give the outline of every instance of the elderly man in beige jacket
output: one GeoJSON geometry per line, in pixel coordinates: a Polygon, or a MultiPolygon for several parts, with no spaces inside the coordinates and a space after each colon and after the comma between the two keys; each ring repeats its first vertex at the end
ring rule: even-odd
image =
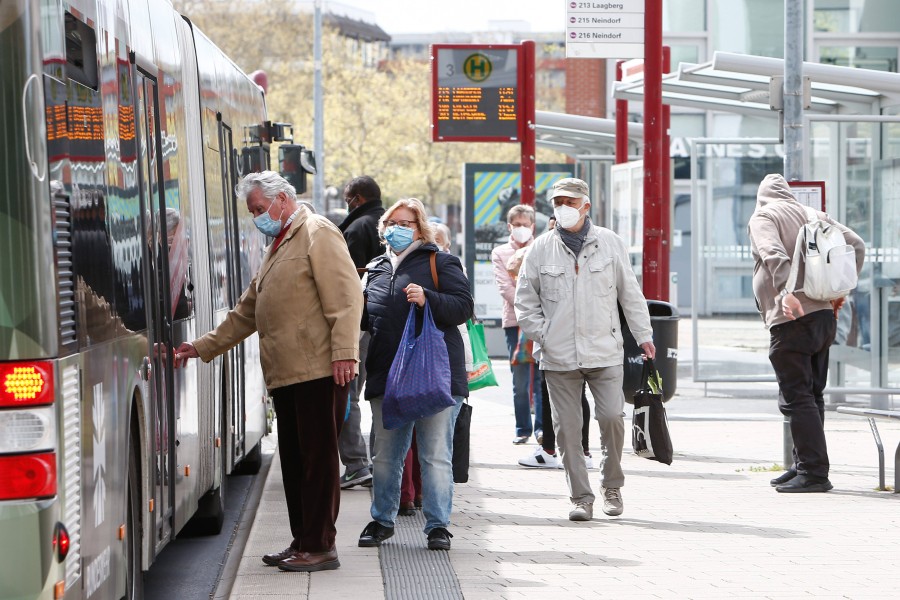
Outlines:
{"type": "MultiPolygon", "coordinates": [[[[770,482],[778,492],[795,493],[826,492],[833,487],[828,478],[829,464],[824,431],[824,390],[827,378],[829,353],[836,331],[836,316],[845,300],[821,301],[808,298],[801,289],[787,289],[794,251],[800,227],[808,221],[806,211],[793,195],[787,182],[781,174],[769,174],[759,185],[756,208],[750,218],[748,228],[752,254],[754,258],[753,291],[763,320],[770,333],[769,359],[773,366],[779,386],[779,409],[789,420],[794,443],[794,466],[770,482]]],[[[817,217],[828,222],[843,232],[846,243],[854,247],[858,272],[862,269],[865,249],[862,239],[853,231],[821,212],[817,217]]],[[[803,280],[803,269],[801,264],[799,281],[803,280]]]]}
{"type": "Polygon", "coordinates": [[[257,273],[235,306],[217,328],[191,343],[184,343],[177,349],[176,364],[197,356],[207,362],[227,351],[255,332],[259,333],[260,359],[267,387],[272,396],[277,417],[279,449],[292,538],[289,548],[263,557],[263,563],[290,571],[319,571],[340,567],[334,543],[340,499],[338,440],[347,404],[349,384],[356,373],[363,298],[357,273],[342,235],[332,223],[299,205],[294,188],[277,173],[267,171],[248,175],[236,187],[237,196],[245,201],[258,229],[274,239],[257,273]]]}

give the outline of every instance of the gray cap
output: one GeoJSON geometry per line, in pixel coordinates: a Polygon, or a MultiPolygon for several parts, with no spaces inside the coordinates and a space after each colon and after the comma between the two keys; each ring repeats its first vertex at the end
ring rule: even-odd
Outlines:
{"type": "Polygon", "coordinates": [[[548,195],[551,199],[557,197],[561,197],[584,198],[589,201],[589,189],[587,183],[581,179],[573,178],[563,178],[555,182],[552,186],[548,195]]]}

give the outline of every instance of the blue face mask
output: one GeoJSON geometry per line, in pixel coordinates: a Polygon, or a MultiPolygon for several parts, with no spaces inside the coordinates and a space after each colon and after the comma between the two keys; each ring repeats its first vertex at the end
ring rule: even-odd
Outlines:
{"type": "Polygon", "coordinates": [[[386,228],[383,236],[393,250],[398,253],[404,251],[413,241],[414,231],[410,228],[399,226],[391,226],[386,228]]]}
{"type": "Polygon", "coordinates": [[[258,216],[253,219],[255,226],[265,235],[271,237],[276,237],[281,232],[282,224],[280,220],[283,213],[284,208],[283,205],[278,219],[274,219],[269,215],[268,211],[258,216]]]}

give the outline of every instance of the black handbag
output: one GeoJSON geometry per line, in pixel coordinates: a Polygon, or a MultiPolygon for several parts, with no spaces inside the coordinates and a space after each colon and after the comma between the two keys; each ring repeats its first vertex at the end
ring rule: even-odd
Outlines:
{"type": "Polygon", "coordinates": [[[464,401],[461,407],[457,417],[454,429],[452,462],[454,483],[466,483],[468,479],[469,464],[470,434],[472,407],[468,402],[464,401]]]}
{"type": "Polygon", "coordinates": [[[634,407],[632,423],[632,443],[635,454],[642,457],[669,465],[673,459],[673,449],[668,426],[666,412],[663,402],[663,395],[661,387],[654,391],[651,387],[651,380],[659,381],[652,359],[647,358],[644,363],[641,376],[641,387],[634,395],[634,407]]]}

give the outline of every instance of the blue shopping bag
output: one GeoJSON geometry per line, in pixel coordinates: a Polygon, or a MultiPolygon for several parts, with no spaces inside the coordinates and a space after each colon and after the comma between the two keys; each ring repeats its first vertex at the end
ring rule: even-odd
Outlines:
{"type": "Polygon", "coordinates": [[[435,326],[427,299],[424,309],[422,330],[417,338],[415,334],[416,316],[416,304],[411,304],[409,313],[401,341],[388,375],[382,409],[383,427],[389,430],[396,429],[408,423],[431,416],[455,404],[451,394],[451,376],[449,358],[443,332],[435,326]]]}

